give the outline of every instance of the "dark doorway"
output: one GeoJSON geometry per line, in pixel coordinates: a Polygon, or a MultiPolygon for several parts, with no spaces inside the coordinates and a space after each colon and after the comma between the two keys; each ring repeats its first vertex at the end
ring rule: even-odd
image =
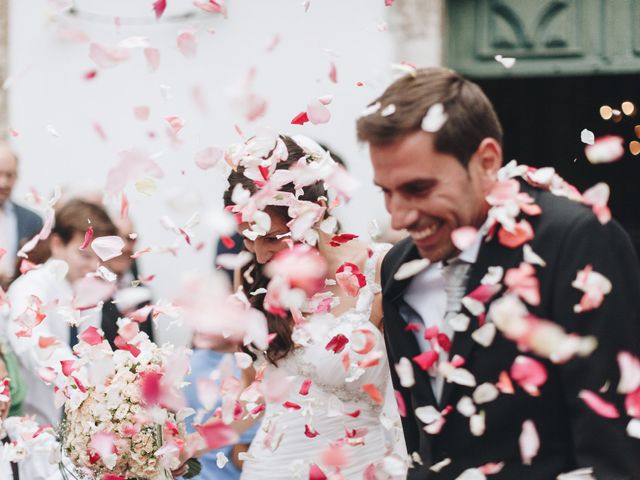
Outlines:
{"type": "Polygon", "coordinates": [[[618,76],[600,76],[474,80],[482,87],[494,104],[506,134],[504,138],[505,161],[512,159],[533,166],[553,166],[559,174],[582,191],[599,182],[606,182],[612,190],[609,205],[615,218],[624,226],[632,238],[637,251],[640,255],[640,157],[633,156],[629,151],[629,142],[639,140],[633,128],[640,123],[640,75],[622,75],[618,76]],[[592,131],[597,137],[609,134],[619,135],[625,139],[626,155],[615,163],[594,165],[588,162],[584,154],[584,145],[580,139],[580,132],[585,128],[592,131]],[[613,119],[606,121],[600,116],[600,108],[603,104],[619,110],[623,101],[631,101],[636,107],[636,111],[630,116],[622,114],[616,123],[613,119]]]}

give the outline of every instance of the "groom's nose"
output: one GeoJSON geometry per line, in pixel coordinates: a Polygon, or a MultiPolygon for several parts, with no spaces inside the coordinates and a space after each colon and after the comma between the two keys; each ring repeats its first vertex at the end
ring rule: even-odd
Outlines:
{"type": "Polygon", "coordinates": [[[389,211],[391,215],[391,225],[394,230],[399,230],[408,229],[417,222],[419,218],[419,214],[417,210],[413,208],[406,208],[401,205],[395,205],[391,204],[389,211]]]}

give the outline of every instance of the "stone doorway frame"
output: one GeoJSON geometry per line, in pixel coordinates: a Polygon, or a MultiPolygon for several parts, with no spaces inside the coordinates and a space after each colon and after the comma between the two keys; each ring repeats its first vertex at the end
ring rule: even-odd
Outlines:
{"type": "MultiPolygon", "coordinates": [[[[4,84],[8,76],[9,60],[8,56],[9,52],[8,44],[9,40],[9,0],[0,0],[0,84],[4,84]]],[[[8,123],[8,98],[6,88],[0,88],[0,140],[6,140],[8,132],[7,121],[8,123]]]]}

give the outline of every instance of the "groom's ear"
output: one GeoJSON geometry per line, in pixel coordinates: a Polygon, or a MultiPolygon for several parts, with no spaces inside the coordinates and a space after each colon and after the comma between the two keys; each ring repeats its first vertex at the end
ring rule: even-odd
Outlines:
{"type": "Polygon", "coordinates": [[[495,182],[498,170],[502,167],[502,148],[499,142],[495,138],[487,137],[482,140],[476,150],[472,155],[469,161],[468,169],[477,175],[480,179],[489,183],[495,182]]]}

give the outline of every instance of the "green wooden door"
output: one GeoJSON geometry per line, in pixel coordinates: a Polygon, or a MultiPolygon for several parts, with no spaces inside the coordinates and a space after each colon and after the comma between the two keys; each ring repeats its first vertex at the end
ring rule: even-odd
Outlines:
{"type": "Polygon", "coordinates": [[[445,46],[445,64],[465,75],[476,78],[495,78],[513,76],[590,75],[628,73],[640,72],[640,1],[636,0],[450,0],[446,2],[445,46]],[[496,55],[516,58],[516,64],[509,70],[495,60],[496,55]]]}

